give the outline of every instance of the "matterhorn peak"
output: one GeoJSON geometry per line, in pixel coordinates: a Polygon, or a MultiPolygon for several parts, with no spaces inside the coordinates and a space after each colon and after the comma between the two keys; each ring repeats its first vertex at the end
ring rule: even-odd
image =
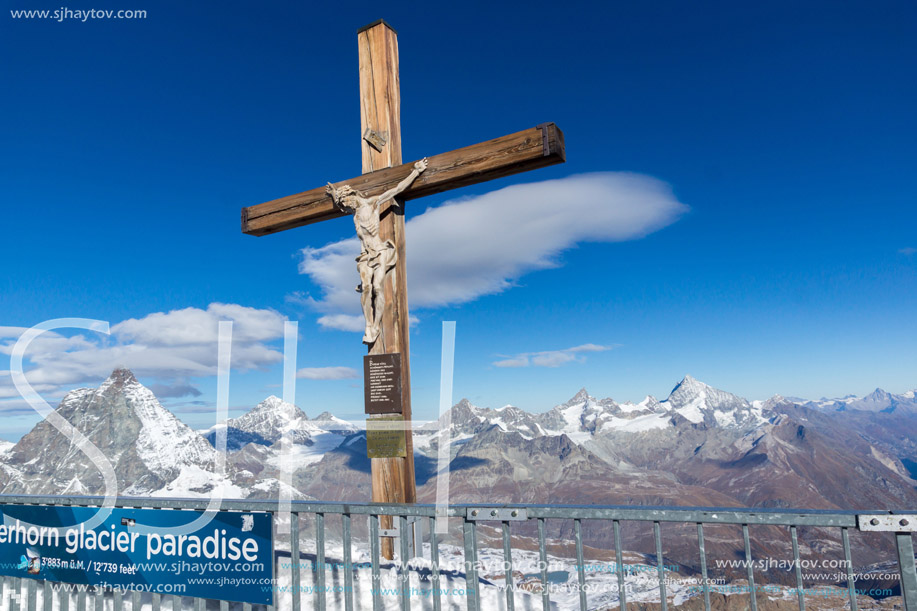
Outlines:
{"type": "Polygon", "coordinates": [[[119,367],[114,370],[102,385],[101,388],[106,388],[111,386],[122,387],[140,384],[130,369],[123,367],[119,367]]]}

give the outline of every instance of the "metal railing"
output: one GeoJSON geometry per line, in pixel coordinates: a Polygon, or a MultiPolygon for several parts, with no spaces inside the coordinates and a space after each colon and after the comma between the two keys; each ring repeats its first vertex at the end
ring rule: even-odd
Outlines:
{"type": "MultiPolygon", "coordinates": [[[[799,610],[806,609],[806,593],[800,553],[800,528],[839,531],[846,572],[846,589],[850,610],[859,609],[849,531],[893,534],[901,596],[908,611],[917,611],[917,576],[912,535],[917,525],[917,511],[844,511],[616,506],[454,505],[449,506],[308,502],[293,501],[290,505],[289,542],[291,586],[269,611],[281,606],[301,611],[304,603],[301,540],[305,533],[300,519],[313,515],[311,540],[315,544],[311,594],[306,607],[326,611],[329,601],[326,573],[328,517],[339,523],[343,583],[332,603],[346,611],[358,610],[363,599],[355,600],[353,545],[367,542],[354,536],[355,517],[366,518],[370,561],[372,610],[384,610],[380,534],[380,516],[393,516],[400,533],[409,533],[410,523],[419,520],[428,525],[430,596],[414,607],[443,609],[441,547],[447,539],[458,541],[465,573],[464,604],[469,611],[483,611],[479,570],[480,537],[487,528],[497,545],[502,542],[505,599],[499,605],[510,611],[515,611],[516,601],[513,535],[537,541],[541,586],[526,593],[540,598],[543,610],[557,608],[550,598],[547,527],[571,523],[579,597],[570,608],[588,609],[584,522],[612,538],[619,609],[627,609],[626,567],[622,537],[625,523],[652,530],[652,551],[643,555],[655,563],[661,609],[669,609],[665,559],[661,524],[677,523],[696,530],[696,571],[706,610],[711,609],[711,590],[704,527],[741,527],[741,544],[745,552],[738,566],[745,567],[750,610],[758,609],[752,530],[764,527],[786,528],[790,537],[799,610]],[[434,525],[437,517],[461,524],[461,530],[438,534],[434,525]]],[[[9,611],[37,611],[39,580],[4,576],[2,601],[9,601],[9,611]]],[[[102,506],[102,497],[53,497],[0,495],[0,505],[102,506]]],[[[208,500],[118,498],[115,507],[204,511],[208,500]]],[[[86,591],[76,594],[76,611],[122,611],[126,605],[119,591],[112,593],[112,606],[106,607],[105,593],[96,593],[90,598],[86,591]]],[[[165,602],[171,601],[171,611],[186,609],[205,611],[210,601],[153,592],[148,602],[152,611],[162,611],[165,602]]],[[[276,500],[226,500],[220,505],[222,511],[267,512],[274,515],[275,525],[282,515],[276,500]]],[[[403,611],[412,609],[411,568],[406,561],[392,565],[398,572],[397,606],[403,611]]],[[[47,581],[41,585],[42,611],[70,611],[70,594],[57,595],[47,581]]],[[[138,591],[130,594],[130,611],[140,611],[146,604],[138,591]]],[[[399,538],[400,559],[409,559],[412,554],[407,535],[399,538]]],[[[280,550],[271,550],[276,575],[280,550]]],[[[218,600],[219,611],[229,611],[230,603],[218,600]]],[[[252,611],[252,604],[242,604],[241,611],[252,611]]]]}

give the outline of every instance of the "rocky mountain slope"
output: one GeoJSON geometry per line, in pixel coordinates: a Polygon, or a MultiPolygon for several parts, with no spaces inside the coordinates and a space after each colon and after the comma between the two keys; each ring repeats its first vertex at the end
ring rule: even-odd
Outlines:
{"type": "MultiPolygon", "coordinates": [[[[433,495],[439,470],[438,449],[443,442],[451,445],[448,472],[454,501],[555,502],[609,504],[731,505],[826,508],[888,508],[917,506],[914,472],[917,462],[917,415],[907,404],[914,394],[894,395],[879,390],[862,399],[848,398],[822,403],[787,400],[781,397],[752,402],[686,376],[662,402],[649,396],[639,403],[595,399],[583,389],[568,401],[542,414],[532,414],[511,405],[498,409],[480,408],[463,399],[444,417],[415,431],[415,457],[421,499],[433,495]]],[[[353,426],[326,413],[311,421],[300,408],[271,396],[244,415],[198,434],[180,422],[127,370],[117,370],[100,388],[75,390],[62,399],[57,411],[105,453],[125,495],[207,495],[219,487],[229,496],[270,498],[279,494],[327,500],[362,500],[368,498],[370,464],[365,455],[365,436],[353,426]],[[215,447],[223,431],[226,435],[225,466],[215,447]],[[285,468],[291,472],[291,490],[281,475],[285,468]]],[[[7,493],[103,493],[102,472],[66,437],[44,421],[12,448],[0,446],[0,490],[7,493]]]]}
{"type": "Polygon", "coordinates": [[[97,494],[105,492],[103,469],[112,468],[122,494],[136,496],[164,494],[208,494],[221,487],[225,494],[239,495],[240,491],[227,478],[217,473],[219,455],[210,444],[162,406],[150,390],[141,385],[129,370],[116,370],[98,389],[75,389],[63,398],[56,411],[101,451],[108,464],[97,465],[79,447],[74,436],[61,433],[47,421],[41,422],[8,451],[0,464],[0,488],[6,494],[97,494]]]}
{"type": "MultiPolygon", "coordinates": [[[[917,413],[907,403],[914,394],[894,395],[878,391],[862,399],[812,402],[779,398],[751,402],[686,376],[662,402],[649,396],[638,403],[593,398],[585,389],[545,413],[531,414],[513,405],[491,410],[461,400],[444,417],[415,431],[415,458],[419,501],[436,502],[438,477],[448,477],[450,502],[501,502],[633,505],[736,506],[876,509],[917,508],[917,413]],[[449,443],[449,460],[439,465],[439,446],[449,443]]],[[[364,432],[326,412],[311,421],[302,409],[271,396],[247,413],[203,432],[193,431],[162,406],[127,370],[117,370],[97,389],[74,390],[63,399],[56,411],[100,449],[113,468],[121,494],[140,496],[209,496],[220,490],[225,497],[362,501],[370,499],[371,477],[364,432]],[[215,449],[225,431],[227,453],[215,449]]],[[[103,472],[66,436],[44,421],[14,445],[0,444],[0,492],[32,494],[104,494],[103,472]]],[[[667,559],[693,569],[697,544],[688,525],[665,525],[667,559]]],[[[786,533],[774,526],[757,528],[752,549],[757,557],[783,557],[790,553],[786,533]]],[[[803,558],[843,553],[835,534],[804,530],[800,535],[803,558]]],[[[707,552],[723,558],[742,553],[738,535],[727,527],[708,528],[707,552]]],[[[652,554],[654,545],[651,529],[630,524],[625,535],[628,549],[652,554]]],[[[857,565],[883,560],[882,541],[864,538],[854,548],[857,565]]],[[[584,522],[584,538],[596,549],[609,549],[613,544],[608,527],[584,522]]],[[[547,522],[548,537],[571,540],[573,523],[555,519],[547,522]]],[[[531,525],[521,525],[517,534],[535,536],[531,525]]]]}

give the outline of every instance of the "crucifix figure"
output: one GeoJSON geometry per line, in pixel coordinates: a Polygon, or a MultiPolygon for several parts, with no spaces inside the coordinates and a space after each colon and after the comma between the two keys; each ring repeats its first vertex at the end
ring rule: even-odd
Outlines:
{"type": "MultiPolygon", "coordinates": [[[[338,217],[353,212],[363,247],[360,271],[369,355],[399,355],[401,395],[397,413],[404,419],[405,438],[401,454],[390,457],[371,458],[373,502],[416,503],[413,447],[410,430],[411,408],[408,311],[403,203],[409,200],[565,162],[563,134],[552,122],[438,155],[413,163],[401,164],[400,97],[397,35],[390,25],[381,20],[358,30],[362,165],[362,176],[242,209],[242,231],[248,235],[262,236],[338,217]],[[365,212],[370,222],[361,229],[361,202],[372,202],[373,212],[365,212]],[[367,304],[372,304],[372,318],[367,313],[367,304]]],[[[445,136],[477,131],[476,125],[464,125],[457,131],[453,120],[444,120],[427,128],[445,136]]],[[[383,539],[383,556],[392,559],[392,538],[383,539]]],[[[381,529],[391,529],[391,517],[381,516],[381,529]]],[[[544,83],[533,83],[535,93],[544,83]]]]}
{"type": "Polygon", "coordinates": [[[336,188],[329,183],[326,191],[333,201],[335,207],[345,214],[353,214],[357,234],[361,242],[361,253],[356,260],[361,282],[356,288],[360,293],[365,323],[364,343],[372,346],[381,333],[383,313],[385,308],[384,281],[388,274],[396,265],[398,258],[396,246],[391,240],[383,241],[380,237],[380,206],[390,201],[398,205],[394,198],[408,188],[411,184],[427,167],[427,158],[416,163],[410,175],[393,188],[377,197],[367,197],[348,185],[336,188]]]}

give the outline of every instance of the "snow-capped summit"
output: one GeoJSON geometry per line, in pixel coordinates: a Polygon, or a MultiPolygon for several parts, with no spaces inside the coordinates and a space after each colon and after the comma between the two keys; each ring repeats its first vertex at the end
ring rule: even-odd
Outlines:
{"type": "Polygon", "coordinates": [[[347,435],[357,432],[359,428],[353,424],[347,421],[337,417],[327,411],[315,417],[311,422],[322,429],[329,432],[347,435]]]}
{"type": "Polygon", "coordinates": [[[609,398],[601,402],[591,396],[583,387],[570,400],[553,408],[539,417],[539,424],[552,435],[565,434],[576,443],[583,443],[594,434],[600,417],[610,410],[617,409],[617,404],[609,398]]]}
{"type": "Polygon", "coordinates": [[[674,388],[667,399],[662,402],[664,408],[679,415],[694,424],[705,422],[709,425],[714,425],[731,427],[738,426],[755,426],[768,420],[762,414],[762,407],[753,405],[739,396],[712,387],[696,379],[690,375],[686,375],[682,381],[674,388]]]}
{"type": "Polygon", "coordinates": [[[815,401],[797,400],[799,404],[824,411],[834,412],[851,410],[890,413],[917,413],[917,393],[913,390],[900,394],[890,393],[880,388],[876,388],[873,392],[861,398],[855,395],[849,395],[836,399],[829,399],[825,398],[815,401]]]}
{"type": "Polygon", "coordinates": [[[850,408],[868,411],[892,412],[898,409],[906,411],[912,411],[917,410],[917,403],[912,396],[892,394],[880,388],[876,388],[873,392],[859,400],[850,404],[850,408]]]}
{"type": "Polygon", "coordinates": [[[250,411],[238,418],[227,420],[228,427],[259,435],[267,441],[272,443],[281,438],[284,434],[296,431],[304,422],[308,421],[307,415],[298,407],[275,396],[271,395],[250,411]]]}
{"type": "Polygon", "coordinates": [[[496,409],[478,407],[466,399],[463,399],[436,421],[430,422],[415,430],[415,448],[425,450],[436,449],[440,441],[448,436],[450,443],[459,444],[494,427],[503,433],[517,433],[525,439],[530,439],[544,435],[545,431],[538,423],[538,416],[533,415],[515,406],[509,405],[496,409]],[[445,428],[448,421],[449,429],[445,428]]]}
{"type": "Polygon", "coordinates": [[[783,396],[779,394],[776,394],[765,400],[755,400],[751,402],[752,407],[761,411],[763,415],[774,410],[777,406],[794,403],[794,400],[783,396]]]}
{"type": "Polygon", "coordinates": [[[636,412],[655,412],[664,411],[659,401],[653,395],[647,395],[643,400],[636,404],[629,401],[624,402],[619,404],[621,411],[625,413],[636,412]]]}
{"type": "MultiPolygon", "coordinates": [[[[56,411],[98,448],[107,459],[123,489],[117,492],[128,495],[152,494],[181,480],[171,489],[175,494],[191,495],[202,494],[225,484],[224,478],[215,473],[219,458],[212,446],[162,406],[151,391],[138,382],[130,369],[116,369],[98,389],[79,389],[69,392],[61,401],[56,411]]],[[[98,493],[105,491],[104,468],[97,465],[85,454],[74,449],[74,440],[43,420],[6,455],[6,474],[9,478],[4,487],[6,493],[22,492],[31,494],[54,493],[64,490],[98,493]]]]}
{"type": "Polygon", "coordinates": [[[572,405],[585,402],[593,398],[589,394],[585,387],[583,387],[569,400],[564,405],[572,405]]]}
{"type": "Polygon", "coordinates": [[[231,419],[204,432],[203,436],[215,446],[219,442],[217,432],[222,428],[226,428],[226,450],[235,452],[250,443],[269,446],[284,438],[296,444],[311,445],[315,436],[323,433],[322,429],[312,423],[300,408],[273,395],[267,398],[250,411],[240,417],[231,419]]]}

